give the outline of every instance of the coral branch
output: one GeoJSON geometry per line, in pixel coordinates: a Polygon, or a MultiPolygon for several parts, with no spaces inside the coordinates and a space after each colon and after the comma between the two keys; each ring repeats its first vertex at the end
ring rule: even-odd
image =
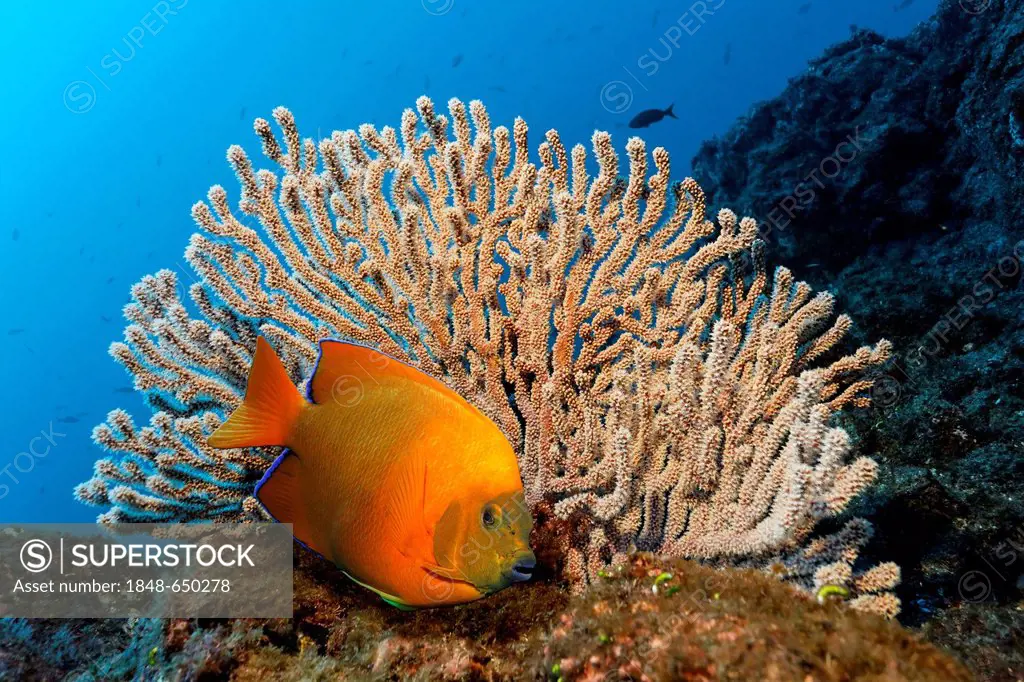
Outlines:
{"type": "Polygon", "coordinates": [[[137,431],[126,414],[115,410],[94,439],[115,455],[97,464],[95,477],[76,491],[82,501],[111,507],[102,520],[243,518],[254,512],[251,487],[271,461],[273,449],[214,452],[204,439],[239,402],[257,335],[270,337],[297,384],[308,378],[318,339],[331,336],[367,343],[444,381],[493,418],[517,450],[529,502],[549,507],[574,535],[558,535],[568,578],[578,587],[592,581],[601,569],[636,548],[724,563],[783,567],[786,575],[812,590],[823,579],[844,584],[862,605],[894,610],[886,592],[899,576],[888,569],[854,575],[851,565],[870,532],[865,522],[854,521],[832,536],[813,538],[816,522],[838,514],[874,479],[875,465],[865,457],[849,461],[850,438],[828,421],[840,408],[867,404],[871,370],[888,359],[889,343],[834,357],[852,322],[833,313],[833,297],[813,292],[783,267],[769,280],[754,221],[725,210],[709,221],[704,193],[691,178],[671,185],[669,154],[632,137],[627,143],[628,176],[620,179],[620,160],[607,133],[593,134],[594,177],[582,145],[567,150],[555,130],[546,134],[535,163],[529,159],[526,122],[493,128],[482,103],[451,100],[446,117],[423,97],[395,129],[364,125],[317,142],[301,139],[291,112],[274,110],[279,136],[263,118],[254,125],[265,155],[278,171],[257,170],[241,146],[227,151],[243,192],[236,209],[219,186],[192,210],[199,229],[185,253],[198,278],[183,302],[173,273],[163,271],[135,286],[124,342],[111,347],[156,411],[150,426],[137,431]]]}

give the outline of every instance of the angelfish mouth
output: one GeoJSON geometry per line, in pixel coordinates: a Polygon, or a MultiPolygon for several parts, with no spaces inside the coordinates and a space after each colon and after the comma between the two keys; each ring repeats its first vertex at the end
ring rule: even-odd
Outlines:
{"type": "Polygon", "coordinates": [[[533,576],[536,565],[536,560],[532,556],[518,560],[510,569],[510,577],[515,582],[522,582],[530,580],[533,576]]]}

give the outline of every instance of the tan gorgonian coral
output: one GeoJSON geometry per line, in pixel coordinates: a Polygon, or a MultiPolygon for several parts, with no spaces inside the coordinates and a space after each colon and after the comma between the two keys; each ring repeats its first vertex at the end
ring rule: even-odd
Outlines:
{"type": "MultiPolygon", "coordinates": [[[[93,436],[116,456],[96,463],[96,476],[75,491],[81,500],[110,508],[101,521],[232,519],[258,515],[251,488],[276,453],[272,448],[214,452],[204,439],[241,400],[257,334],[269,338],[298,384],[308,378],[321,337],[359,341],[410,363],[449,384],[491,417],[516,447],[529,502],[555,519],[567,576],[578,588],[637,548],[722,563],[769,567],[810,589],[833,583],[848,589],[862,608],[893,613],[898,603],[890,592],[899,570],[888,564],[858,575],[852,565],[871,532],[868,522],[854,518],[833,535],[813,537],[815,523],[838,514],[875,478],[876,464],[864,456],[851,460],[848,433],[828,423],[839,409],[868,404],[869,372],[889,357],[887,341],[837,359],[834,351],[852,324],[846,315],[833,316],[833,300],[779,268],[769,284],[755,221],[722,209],[715,224],[706,218],[704,194],[693,179],[671,184],[669,154],[630,138],[626,181],[609,134],[597,131],[591,139],[597,174],[592,177],[583,145],[567,150],[553,129],[538,147],[539,165],[529,161],[526,122],[493,129],[483,104],[452,100],[446,117],[425,97],[403,115],[399,129],[364,126],[322,140],[302,139],[288,109],[274,110],[280,140],[265,119],[254,123],[265,153],[280,171],[257,170],[239,145],[227,151],[243,190],[237,210],[219,185],[192,212],[202,231],[192,236],[185,256],[198,275],[186,304],[173,274],[164,270],[134,286],[124,341],[111,349],[156,411],[148,427],[137,428],[125,411],[115,410],[93,436]]],[[[358,384],[337,386],[337,400],[358,399],[358,384]]]]}

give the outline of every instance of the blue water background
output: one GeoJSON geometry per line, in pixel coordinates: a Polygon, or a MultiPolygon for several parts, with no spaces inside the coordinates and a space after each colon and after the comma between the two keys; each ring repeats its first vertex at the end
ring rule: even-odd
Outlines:
{"type": "Polygon", "coordinates": [[[449,97],[484,100],[496,126],[524,115],[531,127],[531,147],[553,126],[567,143],[588,142],[595,127],[609,130],[620,148],[631,132],[624,124],[641,109],[674,105],[680,120],[660,123],[642,133],[650,144],[668,148],[680,179],[701,141],[723,132],[756,101],[774,96],[825,47],[848,36],[852,23],[892,36],[903,35],[934,12],[937,0],[921,0],[897,9],[891,1],[708,0],[715,13],[697,18],[689,2],[430,0],[231,2],[108,0],[102,3],[4,3],[0,10],[0,53],[4,84],[0,120],[0,313],[0,521],[90,521],[99,511],[73,501],[72,486],[88,478],[101,450],[90,442],[90,431],[113,407],[124,406],[144,425],[150,413],[135,394],[117,392],[131,386],[127,373],[106,354],[110,342],[122,339],[122,314],[132,283],[162,267],[188,273],[182,254],[193,225],[189,207],[218,182],[237,200],[237,185],[223,157],[229,144],[240,143],[257,156],[251,121],[283,103],[294,111],[305,137],[371,122],[391,126],[424,91],[442,108],[449,97]]]}

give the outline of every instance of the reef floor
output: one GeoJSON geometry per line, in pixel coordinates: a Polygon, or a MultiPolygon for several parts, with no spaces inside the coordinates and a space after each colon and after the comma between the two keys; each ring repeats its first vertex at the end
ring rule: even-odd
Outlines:
{"type": "Polygon", "coordinates": [[[867,680],[971,680],[970,674],[959,662],[919,635],[878,616],[859,613],[833,602],[821,603],[767,575],[755,571],[711,569],[692,562],[638,555],[578,597],[549,579],[515,587],[473,604],[405,613],[382,603],[375,595],[350,583],[335,567],[298,549],[294,587],[295,615],[292,619],[77,621],[71,628],[63,621],[31,622],[34,632],[0,652],[0,673],[5,679],[44,680],[58,679],[287,680],[370,679],[395,680],[867,680]],[[53,650],[57,632],[62,632],[66,654],[53,650]]]}

